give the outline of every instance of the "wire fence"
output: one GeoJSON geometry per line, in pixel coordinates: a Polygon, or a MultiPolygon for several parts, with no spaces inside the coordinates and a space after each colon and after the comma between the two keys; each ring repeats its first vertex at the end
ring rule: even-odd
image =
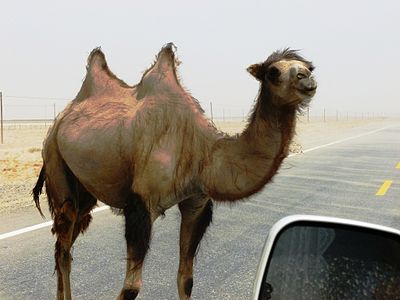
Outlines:
{"type": "MultiPolygon", "coordinates": [[[[58,113],[62,111],[73,98],[49,97],[17,96],[3,94],[3,110],[4,120],[47,120],[54,119],[58,113]]],[[[237,119],[246,119],[250,111],[250,107],[231,103],[226,105],[211,102],[202,102],[201,104],[207,116],[212,119],[226,120],[237,119]]],[[[349,119],[369,119],[379,117],[385,117],[384,113],[369,112],[349,111],[338,109],[315,109],[311,107],[305,114],[310,118],[324,118],[327,120],[332,118],[340,120],[349,119]]]]}
{"type": "MultiPolygon", "coordinates": [[[[0,92],[1,110],[1,143],[3,143],[3,131],[5,130],[29,128],[50,127],[57,115],[63,110],[70,101],[68,98],[54,97],[42,97],[22,96],[6,95],[0,92]]],[[[346,111],[337,109],[316,109],[311,107],[302,115],[301,120],[309,122],[325,122],[378,119],[387,117],[383,113],[346,111]]],[[[216,122],[244,122],[248,119],[250,108],[242,105],[229,104],[228,106],[211,102],[205,103],[201,103],[207,117],[216,122]]]]}
{"type": "MultiPolygon", "coordinates": [[[[302,113],[301,118],[304,120],[311,122],[319,121],[326,122],[336,121],[365,120],[370,120],[375,119],[386,118],[386,114],[382,113],[372,112],[360,112],[341,110],[337,109],[317,108],[313,108],[311,107],[302,113]]],[[[250,109],[243,109],[243,106],[235,106],[229,105],[228,107],[221,105],[215,105],[214,103],[210,102],[208,110],[206,110],[206,114],[210,119],[215,120],[222,122],[226,121],[239,120],[237,121],[243,120],[244,121],[248,119],[250,113],[250,109]]]]}
{"type": "Polygon", "coordinates": [[[3,94],[3,102],[4,120],[26,120],[49,119],[54,119],[58,113],[64,109],[71,99],[65,98],[34,97],[24,96],[9,96],[3,94]]]}

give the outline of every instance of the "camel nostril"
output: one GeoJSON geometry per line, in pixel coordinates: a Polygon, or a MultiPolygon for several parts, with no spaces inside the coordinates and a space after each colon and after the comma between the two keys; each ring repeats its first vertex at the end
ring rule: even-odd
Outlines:
{"type": "Polygon", "coordinates": [[[311,78],[308,78],[310,79],[304,81],[303,85],[304,89],[308,91],[312,91],[316,89],[317,87],[317,83],[312,76],[311,78]]]}

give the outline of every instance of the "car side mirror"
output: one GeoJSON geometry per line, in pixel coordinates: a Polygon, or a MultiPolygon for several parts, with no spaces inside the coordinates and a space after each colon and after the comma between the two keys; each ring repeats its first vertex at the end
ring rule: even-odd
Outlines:
{"type": "Polygon", "coordinates": [[[368,223],[336,218],[315,216],[296,215],[284,218],[277,222],[270,230],[259,265],[254,288],[253,299],[309,299],[400,299],[400,231],[391,228],[368,223]]]}

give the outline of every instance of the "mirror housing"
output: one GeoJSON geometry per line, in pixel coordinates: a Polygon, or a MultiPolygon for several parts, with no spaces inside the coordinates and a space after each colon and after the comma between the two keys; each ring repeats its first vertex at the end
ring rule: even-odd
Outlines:
{"type": "Polygon", "coordinates": [[[363,296],[372,295],[380,299],[385,299],[389,297],[400,297],[400,231],[392,228],[359,221],[329,217],[305,215],[294,215],[283,218],[273,225],[266,240],[259,264],[254,285],[253,300],[276,299],[289,299],[294,297],[298,299],[320,299],[323,292],[331,294],[337,293],[338,298],[344,299],[349,298],[345,289],[350,290],[353,296],[358,287],[363,296]],[[367,276],[358,276],[359,273],[372,274],[367,276]]]}

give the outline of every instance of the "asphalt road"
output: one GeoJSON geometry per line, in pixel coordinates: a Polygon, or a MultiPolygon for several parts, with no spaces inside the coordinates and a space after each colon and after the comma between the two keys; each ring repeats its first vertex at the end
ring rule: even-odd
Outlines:
{"type": "MultiPolygon", "coordinates": [[[[252,287],[259,257],[269,228],[282,217],[292,214],[314,214],[341,217],[376,223],[400,229],[400,168],[395,168],[400,161],[400,127],[399,125],[344,141],[288,158],[272,183],[260,193],[247,201],[233,206],[217,205],[214,211],[214,221],[202,243],[195,267],[193,299],[250,299],[252,292],[252,287]],[[392,184],[383,196],[376,196],[377,191],[386,180],[393,180],[392,184]]],[[[73,251],[72,288],[75,299],[115,299],[122,285],[125,272],[125,246],[122,217],[115,216],[107,210],[95,214],[94,219],[87,233],[78,238],[73,251]]],[[[0,299],[55,299],[56,279],[54,274],[53,249],[54,239],[50,233],[50,227],[0,240],[0,299]]],[[[151,250],[146,259],[144,274],[144,286],[138,299],[177,299],[176,274],[178,259],[178,244],[179,212],[174,208],[166,212],[166,218],[157,220],[154,229],[151,250]]],[[[14,215],[4,216],[1,222],[0,234],[9,231],[37,223],[25,224],[33,213],[37,219],[37,213],[31,210],[14,215]]]]}

